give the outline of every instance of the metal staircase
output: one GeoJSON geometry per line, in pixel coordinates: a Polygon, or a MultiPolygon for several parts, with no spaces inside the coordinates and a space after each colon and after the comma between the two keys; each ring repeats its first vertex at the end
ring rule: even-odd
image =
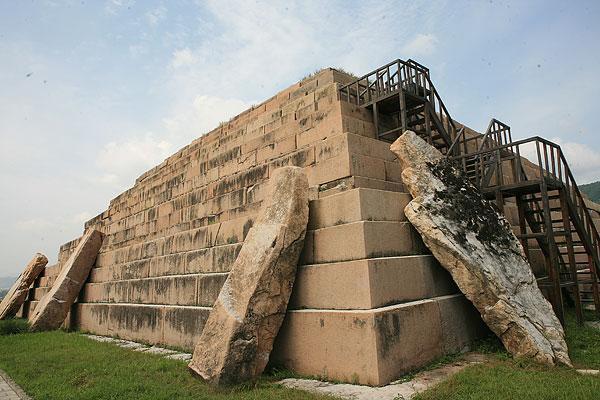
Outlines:
{"type": "Polygon", "coordinates": [[[428,69],[415,61],[396,60],[338,89],[340,98],[358,106],[372,110],[377,139],[392,142],[407,130],[412,130],[453,160],[488,199],[494,200],[501,212],[510,203],[518,208],[519,230],[517,235],[534,270],[540,287],[552,304],[559,319],[564,322],[564,302],[568,299],[574,303],[578,320],[582,323],[584,304],[593,302],[596,312],[600,313],[600,298],[598,286],[600,267],[600,237],[559,145],[538,137],[517,141],[512,140],[510,127],[493,118],[484,135],[469,133],[465,128],[457,129],[430,78],[428,69]]]}
{"type": "MultiPolygon", "coordinates": [[[[558,317],[563,321],[563,296],[566,292],[575,306],[579,322],[583,320],[583,305],[592,301],[596,310],[600,312],[600,300],[598,290],[598,273],[600,266],[600,237],[560,147],[556,144],[539,137],[535,137],[513,142],[510,136],[510,128],[506,125],[493,120],[496,126],[501,126],[506,135],[499,139],[493,139],[493,143],[473,152],[454,157],[473,183],[478,186],[485,196],[495,200],[499,209],[503,210],[507,200],[516,202],[519,216],[519,238],[530,261],[535,264],[535,257],[532,242],[536,243],[543,256],[544,262],[544,274],[538,274],[538,283],[553,305],[558,317]]],[[[496,137],[492,132],[490,137],[496,137]]]]}
{"type": "Polygon", "coordinates": [[[377,138],[391,143],[407,130],[413,131],[437,148],[446,155],[457,134],[457,130],[455,125],[433,84],[430,79],[429,70],[420,64],[412,60],[405,61],[396,60],[371,72],[339,89],[341,99],[365,108],[372,109],[377,138]]]}

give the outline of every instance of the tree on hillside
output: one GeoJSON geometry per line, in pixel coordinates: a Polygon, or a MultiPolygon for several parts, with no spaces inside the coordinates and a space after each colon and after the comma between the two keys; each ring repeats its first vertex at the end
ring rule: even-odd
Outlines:
{"type": "Polygon", "coordinates": [[[589,197],[589,199],[597,203],[600,203],[600,181],[599,181],[588,184],[580,185],[580,190],[589,197]]]}

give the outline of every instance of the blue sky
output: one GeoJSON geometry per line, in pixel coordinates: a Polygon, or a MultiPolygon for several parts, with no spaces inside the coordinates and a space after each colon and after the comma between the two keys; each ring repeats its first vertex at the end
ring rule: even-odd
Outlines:
{"type": "Polygon", "coordinates": [[[538,135],[560,142],[580,184],[600,179],[600,140],[594,125],[598,112],[600,49],[600,1],[553,2],[549,1],[401,1],[397,2],[339,1],[265,2],[255,1],[0,1],[0,214],[4,229],[0,229],[1,275],[17,274],[35,251],[43,251],[54,261],[60,244],[81,234],[83,222],[105,209],[110,199],[133,184],[137,176],[195,138],[254,103],[260,102],[319,68],[331,66],[362,74],[396,58],[413,58],[430,67],[433,81],[454,118],[482,131],[492,116],[511,124],[515,139],[538,135]]]}

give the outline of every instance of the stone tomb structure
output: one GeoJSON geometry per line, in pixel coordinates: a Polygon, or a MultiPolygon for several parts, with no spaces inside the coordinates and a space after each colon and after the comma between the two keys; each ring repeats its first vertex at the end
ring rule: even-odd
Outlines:
{"type": "MultiPolygon", "coordinates": [[[[287,314],[271,355],[271,363],[283,365],[298,373],[363,384],[381,385],[444,354],[462,350],[485,329],[476,310],[459,292],[448,273],[436,262],[402,212],[411,198],[401,182],[401,169],[387,143],[375,139],[372,112],[339,100],[337,87],[354,79],[334,69],[324,69],[205,134],[138,178],[133,187],[112,200],[107,210],[85,224],[85,229],[93,228],[104,234],[102,246],[88,278],[64,325],[82,331],[192,350],[248,231],[253,226],[264,199],[266,186],[275,169],[288,165],[303,167],[308,178],[310,204],[308,229],[287,314]]],[[[76,246],[79,238],[60,247],[57,265],[48,266],[33,285],[19,315],[25,317],[33,313],[40,299],[50,288],[76,246]]]]}

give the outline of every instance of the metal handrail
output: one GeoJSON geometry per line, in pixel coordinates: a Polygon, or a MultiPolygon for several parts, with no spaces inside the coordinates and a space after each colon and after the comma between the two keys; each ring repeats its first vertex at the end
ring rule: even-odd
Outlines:
{"type": "MultiPolygon", "coordinates": [[[[579,224],[579,230],[585,235],[580,235],[585,248],[592,255],[595,266],[600,267],[600,236],[575,180],[560,146],[543,138],[536,136],[525,139],[496,146],[492,148],[484,149],[468,154],[464,154],[450,157],[450,159],[460,161],[475,157],[481,160],[492,160],[485,165],[495,164],[497,181],[495,185],[489,187],[500,186],[510,184],[504,181],[504,176],[502,172],[502,163],[508,159],[516,161],[516,168],[513,167],[513,183],[518,184],[529,180],[524,171],[521,156],[521,146],[533,143],[535,147],[537,163],[530,161],[536,169],[540,179],[548,178],[563,186],[567,195],[566,197],[573,215],[577,217],[573,222],[579,224]],[[502,152],[509,155],[502,156],[502,152]]],[[[484,166],[482,162],[481,167],[483,176],[484,166]]],[[[600,274],[600,270],[596,269],[596,274],[600,274]]],[[[483,182],[477,182],[479,186],[483,182]]]]}
{"type": "Polygon", "coordinates": [[[432,111],[438,118],[451,141],[455,140],[457,133],[456,126],[430,78],[428,69],[420,64],[413,60],[404,61],[397,59],[364,75],[357,79],[339,88],[341,98],[360,106],[366,105],[379,97],[403,90],[424,98],[431,103],[432,111]]]}

